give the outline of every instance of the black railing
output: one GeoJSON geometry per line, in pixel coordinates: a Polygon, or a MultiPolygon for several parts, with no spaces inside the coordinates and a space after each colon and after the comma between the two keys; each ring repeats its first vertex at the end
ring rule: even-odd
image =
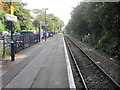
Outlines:
{"type": "Polygon", "coordinates": [[[3,59],[5,56],[6,55],[10,55],[10,50],[9,52],[10,48],[10,38],[5,36],[0,36],[0,61],[2,57],[3,59]]]}
{"type": "MultiPolygon", "coordinates": [[[[13,38],[14,42],[14,46],[15,52],[16,53],[22,50],[35,44],[39,42],[39,35],[24,35],[22,36],[14,36],[13,38]]],[[[5,55],[10,55],[10,37],[2,37],[1,39],[0,37],[1,42],[2,43],[0,43],[2,47],[0,47],[1,48],[3,49],[0,49],[1,50],[0,53],[1,51],[0,55],[1,53],[0,58],[7,56],[5,55]]]]}
{"type": "Polygon", "coordinates": [[[37,35],[24,35],[22,36],[15,36],[14,39],[15,53],[19,52],[20,51],[25,48],[29,47],[39,42],[39,36],[37,35]]]}

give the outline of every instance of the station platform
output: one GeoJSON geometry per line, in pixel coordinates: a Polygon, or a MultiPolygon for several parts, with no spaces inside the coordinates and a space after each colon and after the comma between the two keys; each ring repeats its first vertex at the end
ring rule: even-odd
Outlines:
{"type": "Polygon", "coordinates": [[[1,84],[0,89],[5,88],[43,88],[73,88],[75,87],[73,78],[71,74],[72,74],[70,70],[68,70],[69,62],[65,60],[67,60],[68,59],[65,48],[65,43],[62,34],[58,34],[53,37],[49,38],[48,38],[46,42],[45,41],[41,43],[41,42],[33,46],[23,50],[17,54],[16,55],[16,60],[12,62],[7,62],[8,64],[4,66],[2,66],[2,73],[0,77],[0,82],[1,84]],[[72,78],[72,80],[69,79],[72,78]]]}

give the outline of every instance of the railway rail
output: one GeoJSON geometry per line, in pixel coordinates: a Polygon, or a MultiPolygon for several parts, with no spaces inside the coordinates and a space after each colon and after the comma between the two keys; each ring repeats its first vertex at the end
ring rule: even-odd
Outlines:
{"type": "Polygon", "coordinates": [[[79,75],[79,78],[82,80],[80,80],[82,84],[79,85],[83,85],[80,87],[86,90],[101,89],[107,88],[105,89],[115,90],[120,88],[120,85],[111,78],[98,64],[94,62],[94,60],[90,57],[82,50],[81,49],[76,43],[71,40],[68,36],[64,35],[65,40],[70,54],[73,60],[79,75]]]}

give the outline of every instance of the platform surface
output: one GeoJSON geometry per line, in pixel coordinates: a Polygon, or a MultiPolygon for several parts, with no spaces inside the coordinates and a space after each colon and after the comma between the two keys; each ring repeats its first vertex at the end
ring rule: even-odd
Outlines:
{"type": "Polygon", "coordinates": [[[2,87],[7,88],[69,88],[69,83],[68,79],[66,62],[64,49],[63,38],[62,34],[56,34],[52,39],[52,37],[46,40],[48,41],[40,43],[39,43],[27,49],[22,51],[16,55],[16,61],[13,62],[9,65],[4,68],[3,69],[3,74],[0,78],[1,81],[2,79],[2,87]]]}

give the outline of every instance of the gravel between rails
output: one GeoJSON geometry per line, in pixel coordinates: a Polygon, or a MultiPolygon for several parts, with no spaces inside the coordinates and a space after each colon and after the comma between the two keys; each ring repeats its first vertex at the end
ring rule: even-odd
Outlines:
{"type": "Polygon", "coordinates": [[[114,62],[114,60],[109,60],[111,59],[101,54],[94,49],[89,47],[90,46],[88,46],[84,44],[80,41],[71,36],[68,37],[73,40],[73,42],[74,40],[76,44],[88,55],[102,68],[117,82],[120,86],[120,66],[118,62],[114,62]]]}
{"type": "MultiPolygon", "coordinates": [[[[97,90],[100,89],[105,88],[109,89],[108,88],[112,90],[116,89],[115,88],[112,82],[107,78],[106,77],[102,72],[101,74],[101,70],[100,72],[97,67],[84,55],[82,54],[84,53],[77,53],[81,51],[77,49],[79,48],[75,48],[77,47],[73,45],[69,42],[70,45],[73,52],[74,52],[74,56],[75,56],[81,70],[84,76],[85,80],[87,84],[90,89],[94,89],[97,88],[97,90]]],[[[68,39],[67,41],[69,41],[68,39]]]]}
{"type": "MultiPolygon", "coordinates": [[[[84,88],[82,80],[79,76],[79,74],[75,64],[73,60],[69,50],[67,45],[67,49],[70,62],[73,74],[76,87],[77,90],[80,90],[84,88]]],[[[67,42],[66,41],[66,43],[67,43],[67,42]]]]}

